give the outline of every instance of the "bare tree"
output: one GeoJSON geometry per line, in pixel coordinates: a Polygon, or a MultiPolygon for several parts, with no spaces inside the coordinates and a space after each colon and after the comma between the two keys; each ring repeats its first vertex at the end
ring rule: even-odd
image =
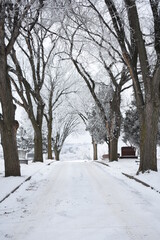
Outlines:
{"type": "Polygon", "coordinates": [[[94,33],[89,29],[88,34],[89,32],[90,37],[99,43],[99,39],[103,39],[100,41],[102,48],[105,41],[108,45],[127,67],[133,82],[133,86],[140,120],[140,162],[139,171],[153,170],[157,172],[157,158],[156,154],[157,136],[158,123],[160,100],[160,92],[159,84],[160,80],[159,76],[160,68],[160,27],[159,23],[160,19],[159,4],[159,0],[151,0],[146,2],[131,0],[116,1],[110,0],[99,1],[87,0],[82,1],[74,1],[75,5],[81,7],[77,9],[83,8],[83,12],[78,11],[78,16],[79,28],[83,25],[87,24],[89,21],[97,27],[97,23],[93,19],[99,20],[101,23],[94,33]],[[88,12],[88,16],[86,19],[85,8],[88,12]],[[146,20],[148,24],[146,28],[146,20]],[[144,9],[145,7],[145,11],[141,11],[144,9]],[[81,16],[83,16],[83,22],[81,16]],[[103,31],[99,31],[100,28],[103,31]]]}
{"type": "Polygon", "coordinates": [[[44,92],[43,97],[45,101],[45,109],[44,114],[47,124],[48,134],[47,132],[47,137],[48,145],[47,143],[48,149],[48,157],[49,159],[53,159],[52,152],[52,130],[53,120],[54,110],[58,111],[59,106],[65,101],[65,96],[74,92],[72,88],[73,85],[71,79],[70,81],[70,76],[68,77],[66,76],[67,70],[65,66],[58,60],[56,60],[55,55],[52,59],[52,64],[48,66],[48,71],[47,76],[48,74],[48,79],[45,83],[45,87],[46,89],[44,92]]]}
{"type": "Polygon", "coordinates": [[[53,139],[52,137],[53,142],[53,146],[56,160],[60,160],[60,153],[62,149],[64,143],[68,136],[74,132],[75,132],[77,127],[79,123],[78,119],[73,115],[69,114],[65,115],[62,114],[60,118],[60,115],[58,116],[53,120],[54,124],[53,139]]]}
{"type": "Polygon", "coordinates": [[[0,125],[5,164],[5,176],[20,176],[20,169],[16,141],[16,131],[17,125],[15,121],[15,107],[12,100],[12,96],[10,79],[8,75],[8,69],[7,65],[8,61],[8,56],[12,49],[16,40],[19,35],[21,27],[30,26],[30,30],[32,30],[32,26],[36,23],[39,16],[39,12],[43,6],[43,0],[19,1],[11,1],[13,0],[5,1],[0,0],[0,5],[0,53],[1,51],[0,58],[0,100],[2,107],[2,111],[3,119],[0,120],[0,125]],[[32,18],[29,18],[28,13],[32,11],[32,18]]]}
{"type": "MultiPolygon", "coordinates": [[[[89,93],[88,95],[88,89],[83,87],[82,89],[77,92],[76,101],[73,102],[73,101],[69,103],[71,107],[73,110],[72,114],[78,115],[80,119],[81,119],[83,124],[84,124],[86,129],[85,129],[87,132],[87,128],[89,120],[89,115],[88,111],[90,110],[91,106],[91,102],[93,102],[93,100],[90,95],[89,93]]],[[[93,149],[93,160],[97,160],[98,158],[98,145],[90,131],[89,132],[91,136],[93,149]]]]}
{"type": "MultiPolygon", "coordinates": [[[[71,19],[70,26],[68,20],[66,27],[63,22],[65,36],[65,40],[67,39],[68,52],[65,51],[68,55],[78,72],[82,78],[85,82],[94,100],[99,109],[102,120],[107,129],[108,133],[109,143],[110,161],[117,160],[118,139],[120,134],[121,116],[120,110],[121,96],[121,92],[124,91],[124,85],[129,79],[128,72],[122,61],[115,61],[115,59],[112,52],[108,50],[107,46],[103,47],[102,42],[104,41],[103,36],[99,35],[98,40],[91,36],[91,32],[83,21],[78,14],[78,21],[76,16],[74,12],[75,19],[71,19]],[[96,93],[96,83],[101,81],[110,82],[111,80],[114,90],[112,98],[110,102],[110,116],[107,116],[105,112],[102,104],[96,93]],[[86,59],[92,61],[96,62],[100,68],[104,73],[103,78],[98,81],[99,76],[93,74],[88,63],[85,63],[86,59]],[[107,60],[104,58],[104,54],[108,57],[107,60]],[[115,65],[119,65],[116,70],[115,69],[115,65]],[[89,52],[91,48],[93,52],[89,52]],[[105,51],[105,54],[101,53],[105,51]]],[[[92,34],[95,36],[95,33],[92,34]]]]}
{"type": "Polygon", "coordinates": [[[28,114],[28,116],[31,121],[34,131],[34,161],[43,161],[42,138],[42,127],[44,112],[45,103],[42,94],[43,87],[46,76],[46,69],[50,59],[55,47],[57,41],[57,37],[52,35],[49,30],[51,26],[44,28],[39,25],[33,27],[32,33],[30,32],[25,33],[21,34],[21,39],[17,42],[19,49],[24,53],[25,64],[28,68],[26,73],[26,69],[23,69],[23,64],[19,61],[18,50],[13,49],[11,53],[11,57],[15,67],[10,69],[11,72],[14,73],[14,76],[10,75],[12,83],[16,90],[20,98],[20,101],[14,98],[15,102],[24,108],[28,114]]]}

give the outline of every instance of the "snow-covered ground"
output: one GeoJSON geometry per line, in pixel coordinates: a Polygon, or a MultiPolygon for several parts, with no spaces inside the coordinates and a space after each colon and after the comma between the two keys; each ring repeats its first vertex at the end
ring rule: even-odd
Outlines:
{"type": "MultiPolygon", "coordinates": [[[[4,178],[3,161],[0,161],[0,201],[17,186],[23,183],[19,188],[6,199],[0,203],[0,240],[12,239],[13,240],[73,240],[135,240],[143,239],[146,240],[160,240],[160,195],[156,190],[160,191],[160,171],[157,173],[152,172],[143,174],[136,176],[138,165],[135,159],[120,159],[119,162],[108,163],[108,160],[104,161],[108,166],[89,160],[72,160],[70,161],[63,156],[63,160],[59,162],[47,160],[43,163],[30,163],[27,165],[21,164],[22,177],[14,177],[4,178]],[[123,175],[122,172],[133,176],[147,183],[155,189],[153,189],[145,186],[138,182],[123,175]],[[32,176],[30,180],[24,181],[30,176],[32,176]]],[[[160,161],[158,161],[159,171],[160,169],[160,161]]]]}

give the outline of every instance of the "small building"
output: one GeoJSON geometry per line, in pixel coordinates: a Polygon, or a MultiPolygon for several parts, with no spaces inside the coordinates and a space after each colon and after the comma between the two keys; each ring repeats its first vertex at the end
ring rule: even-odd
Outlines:
{"type": "Polygon", "coordinates": [[[120,158],[138,158],[136,155],[136,149],[135,148],[131,146],[130,147],[128,146],[124,146],[126,147],[122,147],[121,150],[121,154],[120,158]]]}

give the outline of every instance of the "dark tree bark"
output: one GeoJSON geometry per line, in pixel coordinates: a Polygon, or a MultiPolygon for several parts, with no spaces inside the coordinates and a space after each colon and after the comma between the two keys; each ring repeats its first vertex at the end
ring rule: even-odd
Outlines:
{"type": "Polygon", "coordinates": [[[98,149],[97,142],[96,144],[94,140],[93,137],[92,138],[93,152],[93,160],[98,160],[98,149]]]}
{"type": "Polygon", "coordinates": [[[34,162],[43,162],[43,152],[42,135],[42,126],[43,116],[44,108],[44,104],[39,104],[37,107],[37,114],[36,121],[31,118],[31,120],[34,130],[34,162]]]}
{"type": "Polygon", "coordinates": [[[109,160],[110,162],[114,161],[118,161],[118,153],[117,155],[118,151],[118,138],[112,138],[110,141],[110,149],[109,160]]]}
{"type": "Polygon", "coordinates": [[[47,123],[48,132],[47,139],[48,143],[47,147],[48,153],[48,159],[53,159],[52,150],[52,131],[53,115],[53,105],[52,103],[53,99],[53,95],[54,87],[52,83],[51,85],[51,90],[49,94],[49,99],[48,114],[45,114],[45,116],[47,123]]]}
{"type": "Polygon", "coordinates": [[[140,153],[141,159],[139,169],[139,171],[145,172],[143,171],[152,170],[157,171],[157,147],[156,149],[157,141],[158,124],[159,116],[159,108],[155,107],[153,103],[152,102],[145,105],[145,109],[143,111],[140,116],[140,153]]]}
{"type": "Polygon", "coordinates": [[[116,88],[114,91],[112,100],[110,103],[110,117],[106,126],[108,130],[108,134],[110,150],[109,155],[109,161],[118,161],[118,154],[117,156],[118,150],[118,142],[120,134],[121,124],[121,113],[120,109],[121,99],[121,94],[122,80],[119,85],[117,84],[116,88]]]}
{"type": "MultiPolygon", "coordinates": [[[[48,137],[47,135],[48,144],[47,148],[48,152],[48,159],[53,159],[52,150],[52,124],[48,124],[48,137]]],[[[52,123],[52,121],[49,122],[52,123]]]]}
{"type": "Polygon", "coordinates": [[[42,130],[39,128],[38,127],[34,133],[34,162],[43,162],[43,158],[42,143],[42,130]]]}
{"type": "Polygon", "coordinates": [[[0,71],[2,71],[0,75],[0,96],[2,107],[3,118],[0,121],[1,140],[3,149],[5,164],[5,176],[20,176],[20,167],[17,148],[16,137],[17,127],[15,119],[15,106],[13,103],[11,89],[10,82],[7,69],[7,62],[5,54],[1,54],[0,63],[0,71]]]}
{"type": "Polygon", "coordinates": [[[45,113],[44,115],[46,119],[48,132],[47,139],[48,143],[47,145],[48,155],[48,159],[53,159],[52,148],[52,132],[53,116],[53,110],[54,106],[57,102],[58,101],[60,96],[58,94],[58,96],[55,100],[54,102],[53,98],[55,93],[55,82],[54,80],[56,79],[52,79],[52,76],[51,75],[49,76],[50,80],[49,92],[48,103],[48,113],[45,113]]]}
{"type": "Polygon", "coordinates": [[[58,149],[55,145],[54,147],[55,158],[58,162],[60,159],[60,150],[58,150],[58,149]]]}
{"type": "Polygon", "coordinates": [[[12,96],[10,80],[8,75],[7,62],[7,55],[5,41],[4,16],[5,13],[1,2],[0,7],[0,17],[1,15],[0,22],[0,100],[2,107],[2,111],[3,119],[0,120],[0,125],[2,144],[4,154],[5,166],[5,176],[20,176],[20,168],[17,149],[16,138],[15,117],[15,107],[13,103],[12,96]]]}

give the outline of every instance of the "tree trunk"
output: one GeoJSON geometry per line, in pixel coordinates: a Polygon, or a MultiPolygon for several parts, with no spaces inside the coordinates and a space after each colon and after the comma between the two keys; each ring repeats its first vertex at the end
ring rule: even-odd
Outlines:
{"type": "Polygon", "coordinates": [[[48,159],[53,159],[52,152],[52,129],[53,128],[49,127],[49,123],[48,125],[48,159]]]}
{"type": "Polygon", "coordinates": [[[3,150],[5,166],[5,175],[6,177],[11,176],[20,176],[20,167],[18,155],[16,139],[16,135],[17,129],[15,125],[12,121],[8,121],[7,125],[4,121],[2,128],[1,129],[1,139],[3,150]]]}
{"type": "Polygon", "coordinates": [[[108,146],[108,157],[110,160],[111,156],[111,155],[110,151],[111,153],[110,148],[110,141],[109,141],[107,142],[106,142],[108,146]]]}
{"type": "MultiPolygon", "coordinates": [[[[157,159],[156,152],[157,142],[158,120],[159,116],[160,100],[160,85],[159,87],[160,79],[160,69],[159,64],[153,64],[148,58],[146,42],[144,41],[144,37],[142,34],[141,26],[135,1],[125,0],[128,10],[128,14],[130,22],[130,26],[135,35],[135,42],[137,46],[138,50],[139,60],[141,69],[143,84],[142,83],[143,89],[141,90],[136,90],[136,85],[137,83],[136,78],[133,77],[132,72],[134,71],[132,66],[128,64],[134,84],[134,88],[135,92],[140,119],[140,164],[138,172],[142,171],[143,172],[150,170],[157,171],[157,159]],[[139,95],[141,98],[142,100],[139,99],[139,95]],[[150,75],[152,71],[153,75],[150,75]]],[[[154,23],[155,30],[153,34],[155,41],[155,51],[157,55],[155,61],[159,62],[160,51],[157,43],[157,39],[159,43],[159,35],[160,31],[159,26],[159,17],[157,11],[153,11],[154,23]]],[[[152,2],[152,8],[154,4],[158,11],[158,4],[152,2]]]]}
{"type": "Polygon", "coordinates": [[[1,133],[2,145],[4,154],[5,168],[5,176],[20,176],[20,167],[17,148],[16,137],[15,116],[15,107],[13,103],[11,89],[10,80],[8,75],[7,66],[7,59],[6,52],[4,44],[4,39],[1,27],[0,30],[0,54],[1,52],[0,61],[0,101],[2,106],[2,110],[3,118],[1,121],[1,133]]]}
{"type": "Polygon", "coordinates": [[[55,146],[54,148],[55,158],[58,162],[60,159],[60,152],[55,146]]]}
{"type": "Polygon", "coordinates": [[[111,110],[110,115],[109,130],[108,129],[109,137],[109,161],[118,161],[118,153],[117,155],[118,149],[118,140],[120,135],[121,121],[120,103],[121,101],[120,94],[121,86],[120,86],[118,87],[117,87],[114,93],[112,101],[110,103],[110,108],[111,110]]]}
{"type": "Polygon", "coordinates": [[[93,148],[93,160],[97,160],[98,158],[98,153],[97,144],[93,141],[95,140],[92,140],[93,148]]]}
{"type": "Polygon", "coordinates": [[[149,102],[151,103],[146,104],[144,111],[141,113],[140,118],[140,164],[138,172],[142,171],[143,172],[150,170],[157,171],[157,136],[158,126],[159,112],[159,108],[155,107],[153,102],[149,102]]]}
{"type": "Polygon", "coordinates": [[[52,150],[52,139],[49,135],[48,137],[48,159],[53,159],[52,150]]]}
{"type": "Polygon", "coordinates": [[[36,128],[35,132],[33,133],[35,134],[34,137],[34,162],[43,162],[43,154],[42,139],[42,132],[41,128],[36,128]]]}
{"type": "Polygon", "coordinates": [[[43,116],[44,104],[40,102],[41,103],[37,105],[37,115],[36,120],[33,115],[29,116],[31,120],[34,130],[34,162],[43,162],[43,150],[42,133],[42,128],[43,116]]]}
{"type": "Polygon", "coordinates": [[[112,140],[111,138],[110,144],[109,159],[110,163],[112,161],[118,161],[118,157],[117,153],[118,149],[118,139],[117,138],[113,138],[112,140]]]}
{"type": "Polygon", "coordinates": [[[52,152],[52,124],[53,120],[52,111],[52,102],[53,90],[50,94],[49,103],[49,114],[47,123],[48,133],[47,142],[48,140],[48,159],[53,159],[52,152]]]}

